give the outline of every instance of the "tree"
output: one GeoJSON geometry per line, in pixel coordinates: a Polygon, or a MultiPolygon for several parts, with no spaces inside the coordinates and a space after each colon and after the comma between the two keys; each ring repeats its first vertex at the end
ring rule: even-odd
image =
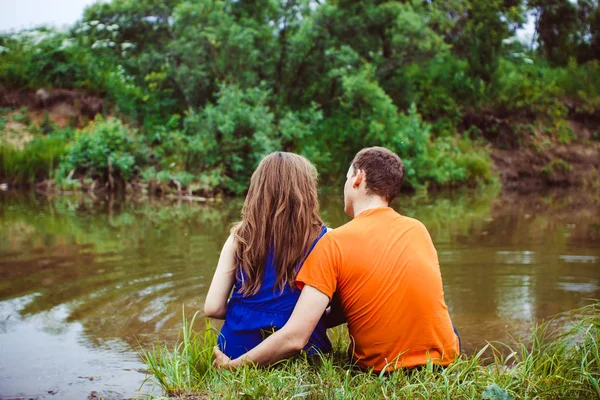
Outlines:
{"type": "Polygon", "coordinates": [[[600,9],[597,1],[585,0],[574,2],[567,0],[532,0],[529,5],[537,15],[536,31],[541,53],[553,63],[559,65],[567,65],[570,59],[574,58],[581,63],[594,59],[600,59],[600,9]]]}
{"type": "Polygon", "coordinates": [[[522,24],[524,11],[519,0],[471,0],[468,4],[468,18],[464,30],[458,43],[458,54],[463,54],[467,58],[471,74],[480,79],[486,84],[490,83],[498,65],[501,54],[503,40],[509,37],[522,24]]]}

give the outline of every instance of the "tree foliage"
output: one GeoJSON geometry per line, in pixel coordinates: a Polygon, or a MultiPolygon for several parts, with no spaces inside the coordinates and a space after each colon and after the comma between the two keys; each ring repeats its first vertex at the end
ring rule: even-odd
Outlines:
{"type": "MultiPolygon", "coordinates": [[[[211,187],[231,193],[243,193],[253,168],[264,154],[279,149],[303,153],[316,163],[324,181],[334,183],[341,177],[354,153],[366,145],[388,145],[406,159],[408,183],[413,187],[465,184],[491,179],[491,164],[484,152],[477,152],[477,137],[462,134],[464,115],[492,109],[528,114],[556,124],[567,116],[561,99],[569,98],[578,103],[578,112],[596,115],[600,84],[592,75],[598,70],[600,16],[597,2],[558,0],[407,0],[401,1],[355,0],[115,0],[95,4],[87,8],[82,19],[67,33],[40,30],[0,36],[0,79],[4,88],[60,87],[82,89],[106,96],[112,106],[109,111],[137,128],[151,156],[149,164],[122,168],[123,178],[185,173],[211,187]],[[519,43],[514,36],[530,14],[536,17],[537,49],[519,43]]],[[[92,152],[81,147],[85,141],[72,147],[65,163],[81,172],[73,152],[92,152]]]]}

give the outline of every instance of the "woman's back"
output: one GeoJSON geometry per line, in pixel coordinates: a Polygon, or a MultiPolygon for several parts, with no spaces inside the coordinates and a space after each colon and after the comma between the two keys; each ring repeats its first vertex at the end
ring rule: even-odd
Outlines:
{"type": "MultiPolygon", "coordinates": [[[[242,210],[242,219],[232,230],[231,234],[225,243],[207,295],[204,308],[207,317],[226,319],[219,340],[220,348],[231,357],[243,354],[260,343],[268,332],[282,328],[289,319],[301,292],[295,289],[295,280],[298,270],[318,240],[326,231],[319,210],[316,168],[305,158],[296,154],[284,152],[275,152],[263,158],[252,175],[242,210]]],[[[309,344],[327,352],[331,346],[325,334],[325,329],[322,324],[317,327],[309,344]]]]}
{"type": "MultiPolygon", "coordinates": [[[[262,277],[262,284],[256,293],[244,296],[241,292],[245,277],[242,269],[238,270],[233,292],[227,308],[227,312],[222,330],[218,340],[220,349],[231,358],[235,358],[243,354],[257,345],[270,333],[284,326],[291,315],[300,295],[300,290],[286,285],[281,290],[277,283],[277,271],[274,264],[274,252],[269,250],[262,277]]],[[[326,330],[323,324],[319,322],[305,350],[310,354],[316,351],[327,352],[331,350],[331,345],[326,335],[326,330]]],[[[320,238],[326,233],[327,229],[324,225],[319,235],[310,248],[308,254],[320,238]]]]}

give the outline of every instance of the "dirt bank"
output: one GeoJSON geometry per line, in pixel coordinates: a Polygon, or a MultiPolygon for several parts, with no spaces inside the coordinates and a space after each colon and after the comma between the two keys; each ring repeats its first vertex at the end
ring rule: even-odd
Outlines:
{"type": "Polygon", "coordinates": [[[47,119],[59,127],[63,128],[69,125],[76,127],[83,127],[98,114],[104,112],[105,103],[104,99],[78,90],[58,89],[46,89],[15,91],[10,91],[3,89],[0,85],[0,108],[4,108],[17,109],[26,107],[32,121],[38,125],[43,124],[45,119],[47,119]]]}
{"type": "Polygon", "coordinates": [[[564,127],[565,136],[559,139],[553,129],[548,129],[532,120],[531,116],[503,114],[496,112],[483,112],[465,118],[464,127],[477,126],[491,146],[490,154],[497,172],[505,189],[525,192],[536,191],[546,187],[560,187],[575,186],[600,187],[600,120],[591,119],[583,120],[570,119],[564,127]]]}

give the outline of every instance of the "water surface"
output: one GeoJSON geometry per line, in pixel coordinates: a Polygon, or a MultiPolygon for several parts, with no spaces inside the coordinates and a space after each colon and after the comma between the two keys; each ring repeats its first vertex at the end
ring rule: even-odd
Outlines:
{"type": "MultiPolygon", "coordinates": [[[[0,400],[17,397],[84,399],[94,390],[108,398],[134,397],[146,377],[137,350],[158,340],[176,341],[183,305],[188,316],[201,309],[222,246],[232,224],[239,216],[241,201],[237,199],[208,204],[150,200],[124,201],[62,196],[54,198],[0,192],[0,366],[0,400]]],[[[600,297],[600,202],[598,194],[575,191],[530,195],[501,195],[480,191],[428,196],[405,196],[395,201],[398,212],[419,219],[428,227],[439,254],[447,304],[469,354],[491,340],[506,341],[526,334],[537,320],[584,305],[600,297]]],[[[322,195],[322,215],[327,224],[334,228],[348,222],[339,193],[322,195]]],[[[146,384],[142,392],[154,390],[146,384]]]]}

